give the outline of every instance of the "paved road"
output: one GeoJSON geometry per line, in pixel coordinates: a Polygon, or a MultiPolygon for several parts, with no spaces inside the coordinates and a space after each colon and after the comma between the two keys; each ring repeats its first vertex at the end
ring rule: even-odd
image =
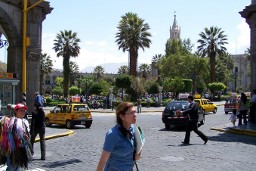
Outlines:
{"type": "MultiPolygon", "coordinates": [[[[255,170],[256,137],[245,136],[243,135],[231,134],[210,130],[211,127],[225,124],[229,122],[229,115],[224,115],[223,106],[220,106],[216,115],[211,113],[206,116],[206,124],[199,129],[209,136],[209,142],[203,146],[203,141],[193,133],[191,135],[191,141],[192,145],[188,146],[180,146],[185,134],[184,129],[173,129],[167,132],[164,128],[164,125],[161,120],[161,112],[146,112],[138,115],[138,123],[143,129],[146,139],[146,143],[142,153],[142,157],[138,164],[140,171],[161,171],[180,170],[178,171],[193,170],[201,171],[208,170],[214,171],[227,170],[255,170]]],[[[81,126],[77,126],[74,130],[75,134],[65,137],[50,140],[46,141],[47,149],[46,161],[39,160],[40,156],[39,149],[39,143],[35,143],[35,160],[30,164],[29,169],[39,168],[44,170],[59,171],[67,170],[78,171],[82,170],[89,171],[95,170],[100,156],[104,140],[105,134],[115,123],[115,117],[113,113],[94,113],[94,119],[91,129],[86,129],[81,126]]],[[[65,132],[66,128],[55,127],[51,129],[65,132]]]]}

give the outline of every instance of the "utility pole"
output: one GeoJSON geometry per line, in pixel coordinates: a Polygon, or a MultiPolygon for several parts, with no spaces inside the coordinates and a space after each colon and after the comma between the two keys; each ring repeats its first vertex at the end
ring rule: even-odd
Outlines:
{"type": "Polygon", "coordinates": [[[22,49],[22,85],[23,99],[23,103],[26,104],[26,73],[26,63],[27,51],[26,47],[30,45],[30,40],[27,36],[27,15],[28,11],[39,4],[45,0],[40,0],[31,6],[29,7],[27,7],[27,4],[28,0],[23,0],[23,32],[22,49]]]}

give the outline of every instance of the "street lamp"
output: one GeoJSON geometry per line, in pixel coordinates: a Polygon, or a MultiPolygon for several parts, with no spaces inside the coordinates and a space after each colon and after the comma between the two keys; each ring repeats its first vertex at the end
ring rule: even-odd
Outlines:
{"type": "Polygon", "coordinates": [[[235,82],[234,87],[235,85],[235,93],[237,89],[237,79],[238,67],[235,67],[235,71],[234,76],[235,82]]]}
{"type": "Polygon", "coordinates": [[[27,36],[27,14],[29,10],[33,8],[45,0],[40,0],[29,7],[27,7],[28,1],[29,0],[23,0],[24,4],[23,5],[23,31],[22,48],[22,80],[22,88],[24,104],[26,101],[26,56],[27,51],[26,47],[29,46],[30,42],[30,40],[27,36]]]}

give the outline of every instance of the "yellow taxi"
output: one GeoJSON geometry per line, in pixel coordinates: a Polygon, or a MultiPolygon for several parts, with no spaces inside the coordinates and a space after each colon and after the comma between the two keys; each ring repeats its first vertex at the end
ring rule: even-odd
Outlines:
{"type": "Polygon", "coordinates": [[[198,94],[197,93],[194,97],[194,101],[198,103],[199,107],[201,107],[203,111],[203,113],[206,113],[211,112],[216,113],[217,111],[217,105],[212,102],[208,99],[200,98],[202,97],[198,94]]]}
{"type": "Polygon", "coordinates": [[[91,112],[89,108],[86,104],[78,103],[73,103],[71,104],[60,104],[55,107],[54,108],[54,109],[49,112],[51,113],[46,114],[45,119],[45,123],[47,127],[49,127],[53,124],[65,125],[68,129],[75,127],[75,125],[83,125],[87,128],[90,128],[93,120],[91,112]]]}

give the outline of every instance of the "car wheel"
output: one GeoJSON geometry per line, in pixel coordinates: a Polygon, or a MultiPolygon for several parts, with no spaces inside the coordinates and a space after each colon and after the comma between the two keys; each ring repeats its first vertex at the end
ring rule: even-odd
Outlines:
{"type": "Polygon", "coordinates": [[[213,113],[217,113],[217,108],[215,108],[213,112],[213,113]]]}
{"type": "Polygon", "coordinates": [[[70,129],[74,126],[73,125],[71,121],[69,120],[67,120],[66,125],[67,128],[70,129]]]}
{"type": "Polygon", "coordinates": [[[225,114],[228,114],[228,112],[225,112],[225,114]]]}
{"type": "Polygon", "coordinates": [[[52,124],[50,122],[49,118],[47,118],[46,117],[45,122],[46,127],[50,127],[52,124]]]}
{"type": "Polygon", "coordinates": [[[165,128],[166,130],[170,130],[171,126],[170,128],[170,124],[165,123],[165,128]]]}
{"type": "Polygon", "coordinates": [[[90,128],[92,123],[86,123],[85,126],[86,128],[90,128]]]}

